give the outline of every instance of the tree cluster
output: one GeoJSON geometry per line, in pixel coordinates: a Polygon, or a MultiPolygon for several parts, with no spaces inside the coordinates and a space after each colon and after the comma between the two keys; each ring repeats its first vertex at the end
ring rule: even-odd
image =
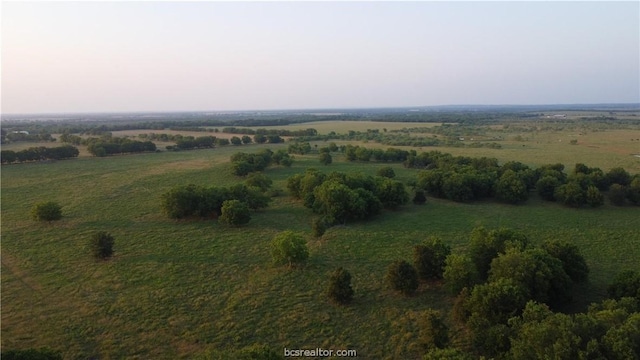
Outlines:
{"type": "Polygon", "coordinates": [[[327,175],[314,169],[309,169],[304,173],[294,175],[287,180],[287,186],[293,197],[304,200],[304,205],[315,213],[322,215],[327,224],[345,223],[349,220],[356,220],[367,219],[379,213],[384,208],[393,209],[408,202],[408,196],[403,183],[392,179],[361,174],[347,174],[339,172],[333,172],[327,175]]]}
{"type": "Polygon", "coordinates": [[[292,165],[293,161],[289,154],[285,150],[280,149],[275,152],[269,149],[264,149],[252,154],[241,152],[236,153],[231,156],[232,170],[235,176],[245,176],[251,173],[262,171],[267,167],[273,164],[289,167],[292,165]]]}
{"type": "Polygon", "coordinates": [[[256,210],[267,207],[271,199],[258,188],[248,186],[244,184],[238,184],[227,188],[223,187],[204,187],[191,184],[189,185],[175,187],[161,196],[161,207],[163,211],[169,218],[178,219],[193,217],[210,218],[219,218],[222,222],[234,225],[241,225],[248,222],[248,209],[256,210]]]}
{"type": "Polygon", "coordinates": [[[406,160],[412,152],[395,148],[389,148],[386,150],[375,148],[371,149],[357,145],[356,146],[348,144],[347,145],[340,148],[340,149],[345,155],[348,161],[369,161],[373,160],[379,162],[402,162],[406,160]]]}
{"type": "Polygon", "coordinates": [[[88,150],[93,156],[101,157],[118,154],[138,153],[145,152],[152,152],[156,151],[156,145],[150,141],[144,141],[144,142],[121,137],[116,137],[106,136],[101,138],[93,138],[87,139],[88,150]]]}
{"type": "Polygon", "coordinates": [[[76,157],[79,155],[79,151],[75,146],[68,145],[57,147],[30,147],[30,148],[18,151],[8,150],[2,150],[0,156],[2,164],[7,164],[27,162],[32,161],[55,160],[67,159],[76,157]]]}
{"type": "Polygon", "coordinates": [[[268,129],[260,128],[255,130],[250,128],[224,127],[222,130],[223,133],[237,134],[256,135],[267,135],[290,136],[313,136],[317,135],[317,130],[312,128],[303,129],[299,130],[277,129],[268,129]]]}

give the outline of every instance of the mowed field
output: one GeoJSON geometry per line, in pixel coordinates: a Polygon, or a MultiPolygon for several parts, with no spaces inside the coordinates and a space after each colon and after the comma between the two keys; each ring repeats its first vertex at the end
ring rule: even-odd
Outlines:
{"type": "MultiPolygon", "coordinates": [[[[2,166],[2,326],[2,349],[44,347],[60,350],[66,359],[175,358],[233,358],[239,348],[262,343],[280,353],[285,348],[355,349],[362,359],[418,358],[422,352],[416,338],[414,312],[433,307],[448,316],[453,298],[437,285],[423,285],[417,295],[407,299],[388,290],[383,282],[386,267],[395,259],[412,259],[412,246],[435,234],[452,245],[454,252],[466,250],[468,233],[476,226],[515,228],[526,233],[535,244],[551,238],[565,239],[579,245],[591,269],[590,282],[576,291],[576,310],[582,310],[591,302],[603,299],[607,285],[618,272],[628,269],[640,271],[640,210],[636,207],[614,207],[609,204],[597,209],[572,209],[533,198],[520,207],[489,202],[462,204],[429,198],[424,206],[406,205],[395,211],[386,211],[373,220],[331,228],[321,239],[311,238],[311,212],[286,194],[286,178],[313,166],[324,171],[362,172],[373,175],[384,163],[348,163],[338,154],[330,166],[319,165],[316,154],[296,156],[292,168],[272,167],[265,172],[283,192],[268,208],[254,213],[249,225],[232,229],[209,220],[173,221],[160,212],[160,195],[176,185],[228,186],[243,180],[230,174],[229,156],[238,151],[252,152],[264,148],[286,148],[286,144],[245,146],[100,158],[87,157],[51,163],[2,166]],[[274,235],[287,229],[305,234],[311,252],[309,264],[300,270],[277,267],[270,264],[269,243],[274,235]],[[332,306],[324,295],[329,273],[341,265],[351,272],[355,303],[347,307],[332,306]],[[99,230],[109,231],[116,238],[115,257],[105,262],[92,260],[87,243],[92,233],[99,230]],[[34,202],[42,201],[58,201],[63,207],[64,219],[50,224],[31,221],[29,213],[34,202]]],[[[534,164],[564,162],[569,168],[575,161],[607,169],[619,164],[636,174],[639,159],[619,152],[599,152],[579,140],[578,146],[550,139],[535,152],[526,148],[541,139],[515,142],[501,149],[441,148],[443,152],[476,156],[492,156],[534,164]]],[[[398,179],[406,182],[415,178],[417,171],[393,164],[398,179]]],[[[601,149],[611,145],[618,137],[606,141],[600,135],[601,149]]],[[[454,343],[462,339],[454,333],[454,343]]]]}

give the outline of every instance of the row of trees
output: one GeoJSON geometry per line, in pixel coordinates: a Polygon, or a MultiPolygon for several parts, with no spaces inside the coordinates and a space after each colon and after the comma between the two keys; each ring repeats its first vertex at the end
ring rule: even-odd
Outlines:
{"type": "Polygon", "coordinates": [[[93,156],[101,157],[118,154],[138,153],[145,152],[156,152],[156,144],[148,140],[143,142],[126,138],[114,137],[104,137],[102,138],[90,138],[87,143],[88,145],[87,149],[93,156]]]}
{"type": "Polygon", "coordinates": [[[278,129],[270,129],[260,128],[255,130],[250,128],[224,127],[222,130],[223,133],[237,134],[256,135],[266,135],[289,136],[313,136],[317,135],[317,130],[312,128],[302,129],[298,130],[278,129]]]}
{"type": "Polygon", "coordinates": [[[349,220],[367,219],[381,212],[382,208],[393,209],[408,202],[409,198],[403,183],[389,178],[379,177],[374,177],[360,173],[354,174],[347,174],[339,172],[333,172],[327,175],[315,169],[308,169],[304,173],[294,175],[287,180],[287,187],[294,197],[303,200],[305,206],[323,217],[323,221],[328,224],[343,223],[349,220]]]}
{"type": "Polygon", "coordinates": [[[237,184],[227,188],[223,187],[204,187],[191,184],[189,185],[175,187],[161,196],[161,209],[169,218],[178,219],[193,217],[208,218],[216,218],[220,221],[227,224],[237,226],[250,222],[250,211],[268,207],[271,198],[263,192],[262,188],[241,184],[237,184]]]}
{"type": "Polygon", "coordinates": [[[640,175],[632,176],[622,168],[613,168],[606,173],[598,168],[590,168],[583,164],[577,164],[570,174],[565,174],[563,164],[548,164],[535,169],[514,160],[499,166],[496,158],[472,158],[434,152],[411,155],[405,162],[405,166],[423,168],[418,174],[415,187],[435,197],[446,198],[455,201],[466,202],[484,198],[494,197],[503,202],[514,204],[525,202],[532,191],[536,191],[543,200],[556,201],[568,206],[579,207],[586,205],[594,207],[602,205],[604,201],[603,191],[609,191],[611,202],[618,205],[625,203],[625,199],[634,204],[640,204],[640,175]]]}
{"type": "Polygon", "coordinates": [[[263,149],[256,153],[249,153],[239,152],[232,155],[231,158],[232,170],[235,176],[245,176],[251,173],[262,171],[267,167],[274,164],[289,167],[292,165],[293,161],[292,157],[284,150],[280,149],[275,152],[269,149],[263,149]]]}
{"type": "Polygon", "coordinates": [[[79,151],[75,146],[68,145],[57,147],[30,147],[30,148],[18,151],[8,150],[2,150],[0,156],[2,164],[9,164],[33,161],[52,160],[57,160],[73,158],[79,156],[79,151]]]}

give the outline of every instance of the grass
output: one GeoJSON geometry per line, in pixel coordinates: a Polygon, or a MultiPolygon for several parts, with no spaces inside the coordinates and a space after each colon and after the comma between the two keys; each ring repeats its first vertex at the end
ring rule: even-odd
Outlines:
{"type": "MultiPolygon", "coordinates": [[[[448,314],[452,299],[440,287],[424,284],[416,297],[405,298],[387,290],[382,281],[388,263],[398,258],[411,259],[412,246],[433,235],[440,236],[457,251],[465,251],[469,231],[480,224],[489,227],[507,226],[523,231],[536,243],[552,238],[563,238],[579,245],[591,269],[590,283],[579,290],[576,309],[583,309],[589,302],[601,300],[612,277],[623,269],[640,270],[640,220],[638,208],[605,206],[598,209],[569,209],[533,198],[520,207],[487,202],[461,204],[430,198],[424,206],[407,205],[396,211],[387,211],[372,221],[331,228],[321,239],[310,238],[312,213],[287,195],[277,197],[269,208],[255,213],[247,227],[228,228],[211,221],[169,221],[159,210],[159,195],[173,186],[186,183],[227,186],[242,180],[231,174],[228,158],[235,151],[254,151],[264,146],[253,146],[69,160],[45,164],[27,164],[2,166],[2,349],[48,346],[62,351],[66,359],[109,358],[212,358],[259,342],[279,352],[286,348],[356,349],[361,358],[381,359],[416,358],[421,353],[415,337],[413,312],[433,307],[448,314]],[[307,267],[291,270],[270,265],[269,242],[276,233],[290,229],[308,235],[311,257],[307,267]],[[350,271],[356,295],[352,307],[331,306],[324,294],[330,272],[341,265],[350,271]],[[98,262],[91,257],[88,242],[92,232],[105,229],[116,238],[114,259],[98,262]],[[41,200],[53,200],[63,205],[63,221],[39,224],[28,217],[31,206],[41,200]]],[[[361,171],[372,175],[385,164],[344,162],[341,156],[335,156],[333,165],[320,166],[316,155],[297,156],[293,168],[270,168],[265,173],[274,179],[274,186],[286,189],[286,178],[311,166],[326,171],[361,171]]],[[[415,177],[416,171],[393,164],[398,180],[407,181],[415,177]]]]}

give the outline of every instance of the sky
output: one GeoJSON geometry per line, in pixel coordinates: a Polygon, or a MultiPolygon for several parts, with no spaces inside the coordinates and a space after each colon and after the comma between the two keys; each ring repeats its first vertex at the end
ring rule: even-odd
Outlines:
{"type": "Polygon", "coordinates": [[[165,111],[213,111],[388,107],[475,104],[571,104],[640,102],[640,1],[619,2],[401,2],[1,2],[1,110],[3,114],[20,113],[165,111]]]}

